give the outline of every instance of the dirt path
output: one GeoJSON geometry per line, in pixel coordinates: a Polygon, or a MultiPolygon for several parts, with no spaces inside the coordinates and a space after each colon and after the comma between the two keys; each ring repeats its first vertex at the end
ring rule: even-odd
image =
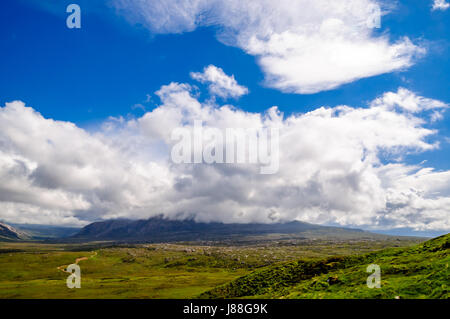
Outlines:
{"type": "MultiPolygon", "coordinates": [[[[91,259],[96,256],[97,256],[97,251],[94,251],[92,255],[89,257],[82,257],[78,258],[75,260],[75,264],[77,264],[82,261],[86,260],[91,259]]],[[[68,265],[63,265],[58,267],[57,268],[57,269],[63,272],[67,272],[66,269],[68,265]]]]}

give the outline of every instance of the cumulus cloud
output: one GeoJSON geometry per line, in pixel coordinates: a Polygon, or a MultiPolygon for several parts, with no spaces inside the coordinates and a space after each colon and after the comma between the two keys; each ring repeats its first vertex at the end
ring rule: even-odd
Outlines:
{"type": "Polygon", "coordinates": [[[234,77],[234,75],[230,76],[226,75],[222,69],[217,67],[213,65],[208,65],[210,66],[205,67],[202,73],[198,72],[191,72],[190,77],[202,83],[208,84],[209,91],[211,95],[220,97],[225,98],[237,98],[243,95],[248,94],[248,89],[245,87],[238,84],[234,77]]]}
{"type": "Polygon", "coordinates": [[[403,154],[438,149],[438,145],[429,139],[438,132],[427,127],[427,114],[448,109],[448,104],[419,96],[403,88],[383,95],[363,107],[340,106],[319,108],[307,113],[284,116],[275,106],[264,113],[250,113],[229,105],[219,105],[200,102],[187,84],[173,83],[162,87],[157,93],[161,101],[158,107],[136,119],[110,118],[94,131],[87,131],[71,123],[44,118],[35,110],[18,101],[0,107],[0,218],[6,221],[19,222],[82,225],[94,220],[123,217],[142,218],[163,214],[170,218],[194,217],[197,221],[248,222],[264,222],[300,220],[309,222],[378,228],[411,227],[417,229],[450,229],[448,210],[450,202],[450,172],[417,165],[408,165],[398,160],[403,154]],[[205,126],[221,128],[261,128],[278,127],[280,134],[280,168],[278,174],[262,175],[254,164],[174,164],[170,159],[170,150],[175,142],[169,137],[175,127],[192,128],[195,120],[202,120],[205,126]],[[385,158],[395,158],[387,163],[385,158]]]}
{"type": "Polygon", "coordinates": [[[86,220],[104,215],[113,217],[117,214],[123,214],[152,200],[152,198],[162,196],[158,192],[164,190],[160,186],[165,183],[164,175],[168,173],[167,169],[155,162],[135,161],[131,157],[120,154],[124,151],[132,155],[135,151],[129,147],[125,149],[117,140],[103,133],[98,135],[89,133],[69,122],[61,122],[43,118],[38,112],[18,101],[10,103],[0,109],[0,216],[7,221],[12,214],[20,220],[30,222],[45,222],[67,224],[86,223],[86,220]]]}
{"type": "Polygon", "coordinates": [[[450,7],[450,3],[449,3],[444,0],[434,0],[432,8],[433,11],[438,10],[442,10],[442,11],[446,10],[450,7]]]}
{"type": "Polygon", "coordinates": [[[332,89],[359,79],[405,69],[413,64],[415,58],[425,54],[425,49],[413,44],[407,36],[391,42],[387,33],[376,35],[373,31],[384,13],[380,8],[379,2],[375,0],[352,0],[346,1],[324,0],[282,0],[278,1],[266,0],[250,1],[230,0],[226,1],[214,0],[113,0],[114,6],[132,21],[142,23],[155,33],[178,33],[192,31],[200,26],[219,26],[218,37],[223,43],[239,47],[249,54],[256,56],[266,76],[266,85],[287,92],[309,94],[332,89]]]}

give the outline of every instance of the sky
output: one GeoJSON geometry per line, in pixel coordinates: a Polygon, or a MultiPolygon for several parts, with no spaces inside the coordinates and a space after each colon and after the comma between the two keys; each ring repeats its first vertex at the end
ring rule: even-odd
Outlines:
{"type": "Polygon", "coordinates": [[[302,221],[383,231],[446,233],[450,228],[450,119],[449,4],[441,0],[380,1],[374,0],[260,1],[152,0],[65,1],[59,0],[7,0],[0,3],[0,217],[5,222],[81,226],[93,221],[112,218],[146,218],[161,214],[169,218],[193,218],[199,221],[246,222],[302,221]],[[195,120],[201,120],[209,126],[224,129],[231,127],[277,127],[280,131],[279,173],[268,176],[259,174],[252,165],[175,165],[170,161],[171,133],[177,127],[191,128],[195,120]],[[68,29],[66,6],[75,2],[81,9],[81,28],[68,29]],[[382,13],[378,24],[376,19],[377,7],[382,13]]]}

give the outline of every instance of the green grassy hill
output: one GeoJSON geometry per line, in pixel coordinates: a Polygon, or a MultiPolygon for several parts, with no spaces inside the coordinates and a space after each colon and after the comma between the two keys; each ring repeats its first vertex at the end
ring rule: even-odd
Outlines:
{"type": "Polygon", "coordinates": [[[307,260],[283,263],[260,269],[200,295],[200,298],[342,298],[449,298],[450,273],[449,262],[450,234],[448,234],[409,248],[393,248],[358,256],[349,256],[307,260]],[[368,288],[366,282],[369,275],[366,271],[369,264],[378,264],[381,269],[381,288],[368,288]]]}

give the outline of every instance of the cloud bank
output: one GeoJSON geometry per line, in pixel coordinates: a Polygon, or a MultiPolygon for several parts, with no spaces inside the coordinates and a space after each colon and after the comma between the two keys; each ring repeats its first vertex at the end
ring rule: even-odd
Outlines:
{"type": "Polygon", "coordinates": [[[34,109],[19,101],[8,103],[0,109],[0,219],[11,222],[76,225],[82,225],[95,220],[123,217],[132,218],[146,218],[160,214],[177,219],[192,217],[198,221],[247,222],[266,222],[299,220],[315,223],[377,228],[411,227],[420,230],[450,230],[448,208],[450,204],[450,171],[438,171],[422,165],[407,165],[402,160],[404,154],[434,150],[440,146],[431,139],[437,132],[427,127],[427,123],[442,117],[448,104],[419,96],[401,87],[397,92],[387,92],[364,107],[340,106],[319,108],[309,113],[284,116],[275,106],[263,113],[249,113],[230,105],[220,105],[209,99],[202,103],[187,83],[169,83],[156,92],[162,102],[157,108],[136,119],[110,118],[94,131],[87,131],[71,123],[45,118],[34,109]],[[261,175],[257,166],[249,164],[173,164],[170,159],[170,149],[175,142],[170,137],[172,130],[178,127],[192,127],[195,120],[202,120],[207,126],[221,128],[280,128],[280,169],[276,175],[261,175]]]}
{"type": "Polygon", "coordinates": [[[112,5],[134,23],[142,23],[154,33],[178,33],[192,31],[201,26],[217,26],[219,40],[226,44],[239,47],[247,53],[257,57],[260,65],[266,75],[266,85],[286,92],[308,94],[333,89],[356,80],[394,71],[400,71],[412,65],[415,59],[425,53],[425,49],[415,45],[407,36],[391,42],[388,34],[375,35],[374,28],[378,25],[378,21],[385,12],[381,10],[379,2],[374,0],[348,0],[344,1],[328,0],[282,0],[278,1],[266,0],[251,1],[229,0],[225,1],[217,0],[112,0],[112,5]]]}

